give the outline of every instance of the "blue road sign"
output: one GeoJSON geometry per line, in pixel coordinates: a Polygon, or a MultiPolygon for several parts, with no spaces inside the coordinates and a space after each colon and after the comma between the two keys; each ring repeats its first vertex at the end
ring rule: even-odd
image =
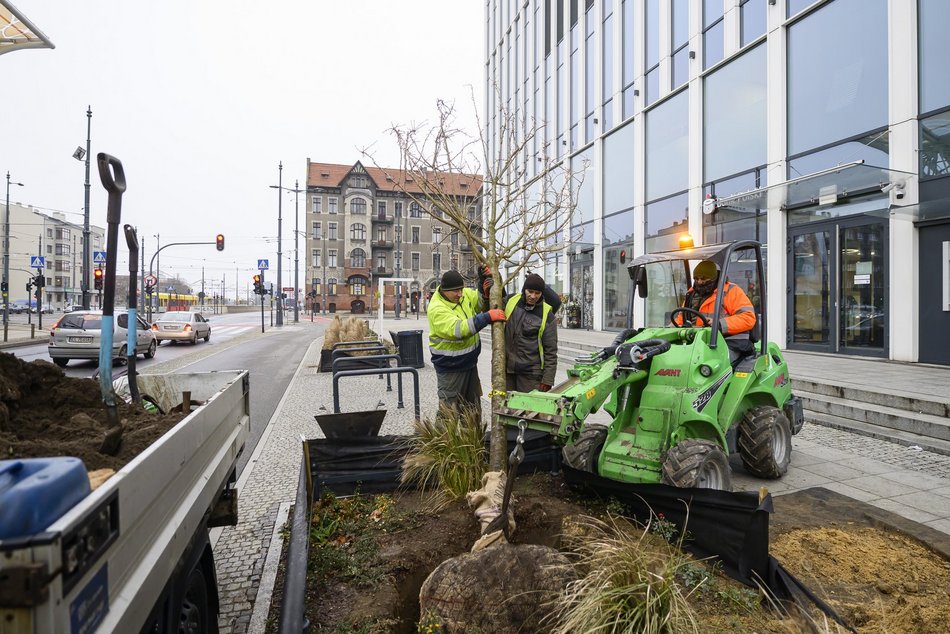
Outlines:
{"type": "Polygon", "coordinates": [[[41,269],[45,268],[45,256],[31,256],[30,264],[30,268],[34,268],[41,269]]]}
{"type": "Polygon", "coordinates": [[[97,264],[105,264],[107,260],[107,251],[93,251],[93,262],[97,264]]]}
{"type": "Polygon", "coordinates": [[[267,259],[259,259],[258,261],[257,268],[261,270],[268,270],[269,268],[269,260],[267,259]]]}

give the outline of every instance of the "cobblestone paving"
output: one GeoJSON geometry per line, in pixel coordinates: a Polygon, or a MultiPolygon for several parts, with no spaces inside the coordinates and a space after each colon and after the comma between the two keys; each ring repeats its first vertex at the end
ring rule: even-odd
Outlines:
{"type": "Polygon", "coordinates": [[[813,442],[819,445],[840,450],[907,469],[943,478],[950,478],[950,457],[926,450],[917,450],[891,442],[819,425],[807,423],[795,439],[813,442]]]}

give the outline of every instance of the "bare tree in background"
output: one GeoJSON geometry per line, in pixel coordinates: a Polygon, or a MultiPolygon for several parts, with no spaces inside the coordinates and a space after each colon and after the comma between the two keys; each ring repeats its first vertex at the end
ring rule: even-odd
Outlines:
{"type": "MultiPolygon", "coordinates": [[[[484,123],[478,119],[478,137],[473,137],[456,127],[455,105],[439,100],[437,104],[437,119],[434,123],[414,124],[390,129],[401,151],[399,173],[389,175],[407,197],[428,209],[433,219],[461,235],[471,246],[477,269],[488,268],[495,282],[490,289],[489,308],[502,308],[503,291],[529,267],[542,268],[546,257],[564,250],[582,176],[571,172],[568,158],[559,163],[548,160],[549,146],[540,142],[543,128],[503,108],[496,89],[495,124],[497,131],[496,142],[490,142],[484,123]]],[[[491,400],[493,413],[502,406],[506,387],[506,355],[503,322],[492,324],[491,400]]],[[[506,463],[506,433],[497,416],[493,416],[491,427],[490,468],[503,471],[506,463]]]]}

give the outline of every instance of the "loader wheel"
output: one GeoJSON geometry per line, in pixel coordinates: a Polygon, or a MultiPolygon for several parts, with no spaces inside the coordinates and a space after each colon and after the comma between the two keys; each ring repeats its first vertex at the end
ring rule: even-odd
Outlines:
{"type": "Polygon", "coordinates": [[[773,479],[779,478],[786,473],[790,461],[792,445],[791,427],[787,418],[780,409],[769,406],[759,406],[747,411],[740,422],[738,428],[737,443],[741,459],[747,471],[758,477],[773,479]]]}
{"type": "Polygon", "coordinates": [[[662,477],[665,484],[681,488],[704,488],[731,491],[731,473],[726,454],[717,443],[704,439],[691,438],[682,441],[669,450],[662,466],[662,477]]]}
{"type": "Polygon", "coordinates": [[[606,439],[607,431],[606,427],[599,425],[588,425],[581,433],[577,441],[572,444],[565,446],[562,450],[563,463],[574,469],[596,474],[598,458],[606,439]]]}

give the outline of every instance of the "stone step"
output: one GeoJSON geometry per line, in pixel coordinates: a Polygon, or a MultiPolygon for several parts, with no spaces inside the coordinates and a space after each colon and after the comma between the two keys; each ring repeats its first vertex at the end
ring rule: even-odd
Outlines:
{"type": "Polygon", "coordinates": [[[805,410],[805,418],[807,423],[820,425],[878,439],[885,440],[909,447],[919,447],[926,450],[943,455],[950,456],[950,442],[869,423],[805,410]]]}
{"type": "Polygon", "coordinates": [[[910,412],[947,418],[950,417],[950,401],[930,396],[923,396],[894,389],[883,391],[866,389],[848,381],[833,383],[826,381],[793,376],[792,381],[793,391],[813,394],[844,399],[861,403],[867,403],[910,412]]]}
{"type": "Polygon", "coordinates": [[[875,425],[880,427],[950,442],[950,419],[944,417],[860,401],[852,399],[813,393],[795,389],[794,394],[802,399],[804,409],[809,413],[821,414],[848,420],[875,425]]]}

